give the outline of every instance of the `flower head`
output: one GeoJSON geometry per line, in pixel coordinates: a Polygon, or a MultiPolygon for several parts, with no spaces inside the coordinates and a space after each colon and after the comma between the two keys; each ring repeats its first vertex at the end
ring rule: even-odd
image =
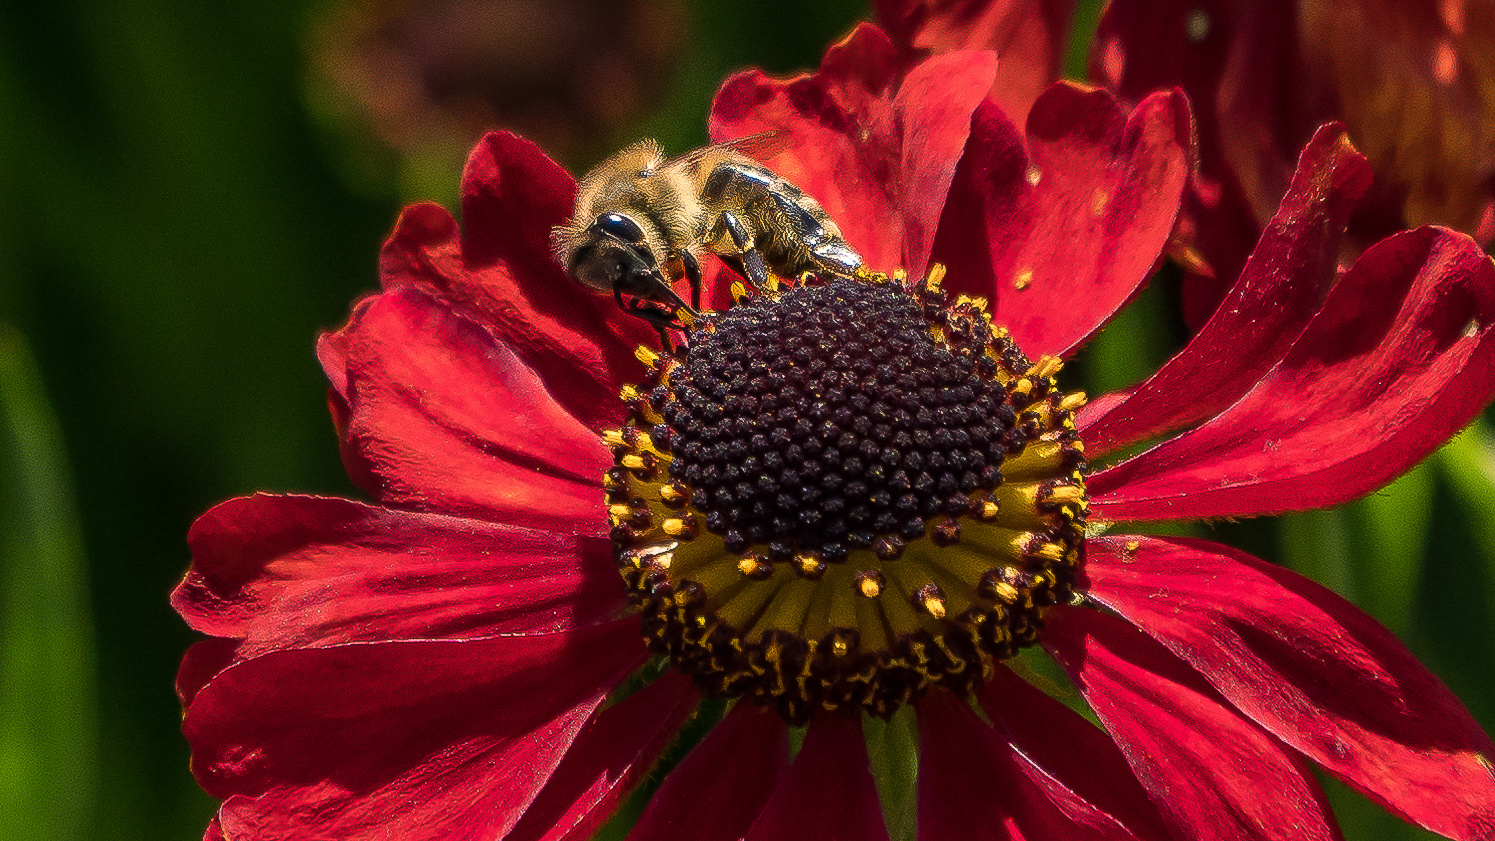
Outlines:
{"type": "Polygon", "coordinates": [[[192,529],[194,566],[173,599],[190,624],[214,637],[189,651],[179,681],[198,779],[224,802],[211,833],[230,838],[586,838],[649,771],[706,694],[737,700],[661,784],[633,831],[636,838],[879,838],[887,834],[862,723],[888,716],[917,722],[919,838],[1090,835],[1109,838],[1335,838],[1336,831],[1306,758],[1412,821],[1458,839],[1495,834],[1495,747],[1451,694],[1384,630],[1328,590],[1229,548],[1201,541],[1106,534],[1111,521],[1254,515],[1351,500],[1396,476],[1470,420],[1495,389],[1495,268],[1465,236],[1429,227],[1375,245],[1332,289],[1334,245],[1367,175],[1365,162],[1332,127],[1308,146],[1285,202],[1217,317],[1150,380],[1090,403],[1057,387],[1062,361],[1138,290],[1168,242],[1188,173],[1189,118],[1181,96],[1158,93],[1127,114],[1107,93],[1060,85],[1042,94],[1021,132],[988,98],[995,66],[987,53],[949,53],[896,73],[891,41],[867,26],[830,50],[819,74],[783,81],[748,72],[724,84],[712,117],[718,138],[776,128],[792,143],[768,163],[818,199],[873,268],[853,278],[782,278],[750,291],[725,272],[709,276],[711,306],[661,352],[649,326],[577,287],[550,258],[549,231],[569,216],[574,181],[531,143],[494,133],[474,151],[464,181],[463,229],[433,204],[407,208],[382,255],[383,286],[318,346],[349,473],[375,502],[261,494],[212,509],[192,529]],[[1068,673],[1104,728],[1095,727],[1011,667],[1021,648],[1046,650],[1068,673]],[[1100,470],[1094,459],[1160,437],[1164,443],[1100,470]]]}

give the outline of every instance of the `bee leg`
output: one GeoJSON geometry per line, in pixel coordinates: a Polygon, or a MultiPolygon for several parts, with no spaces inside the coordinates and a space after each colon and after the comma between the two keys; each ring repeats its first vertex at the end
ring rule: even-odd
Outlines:
{"type": "Polygon", "coordinates": [[[615,289],[615,297],[623,311],[648,323],[655,328],[660,338],[662,349],[668,352],[674,348],[669,336],[669,329],[676,324],[674,316],[656,309],[637,300],[629,300],[625,302],[620,293],[615,289]]]}
{"type": "Polygon", "coordinates": [[[680,258],[685,270],[685,275],[691,286],[691,309],[697,312],[700,308],[700,300],[702,284],[702,273],[699,263],[694,255],[689,250],[685,250],[680,253],[680,258]]]}
{"type": "Polygon", "coordinates": [[[743,274],[755,288],[764,288],[768,283],[768,270],[763,257],[756,247],[745,225],[732,212],[723,212],[720,220],[730,235],[742,265],[743,274]]]}

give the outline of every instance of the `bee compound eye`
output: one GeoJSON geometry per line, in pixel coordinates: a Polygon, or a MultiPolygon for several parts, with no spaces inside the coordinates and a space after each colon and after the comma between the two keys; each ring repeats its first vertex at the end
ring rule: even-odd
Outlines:
{"type": "Polygon", "coordinates": [[[642,243],[644,239],[644,234],[640,226],[632,219],[625,215],[614,213],[599,215],[593,224],[595,228],[605,233],[628,243],[635,244],[642,243]]]}

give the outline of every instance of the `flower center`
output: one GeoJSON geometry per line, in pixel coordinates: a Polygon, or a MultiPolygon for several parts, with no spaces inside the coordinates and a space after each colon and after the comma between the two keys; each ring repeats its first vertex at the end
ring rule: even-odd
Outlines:
{"type": "Polygon", "coordinates": [[[989,673],[993,662],[1037,641],[1046,607],[1071,599],[1086,508],[1082,449],[1072,419],[1084,396],[1058,394],[1053,378],[1061,363],[1050,356],[1033,365],[990,319],[984,301],[961,296],[951,305],[937,266],[923,282],[909,286],[901,275],[773,287],[692,324],[685,346],[663,355],[641,347],[638,355],[649,367],[647,386],[623,390],[630,418],[622,429],[606,433],[617,463],[605,478],[617,563],[641,613],[644,638],[711,695],[748,697],[798,724],[818,708],[857,707],[885,717],[937,683],[963,693],[989,673]]]}

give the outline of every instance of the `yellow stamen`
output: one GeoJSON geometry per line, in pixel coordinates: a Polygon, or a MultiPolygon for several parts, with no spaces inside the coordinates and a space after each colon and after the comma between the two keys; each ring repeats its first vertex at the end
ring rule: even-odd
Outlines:
{"type": "Polygon", "coordinates": [[[794,556],[794,562],[802,576],[811,580],[818,580],[826,570],[826,564],[820,556],[812,553],[802,553],[794,556]]]}
{"type": "Polygon", "coordinates": [[[738,560],[737,569],[742,575],[751,577],[756,574],[760,574],[763,564],[758,558],[751,556],[745,556],[738,560]]]}
{"type": "Polygon", "coordinates": [[[1045,355],[1026,373],[1030,376],[1043,377],[1051,377],[1058,373],[1063,368],[1064,364],[1063,360],[1058,357],[1049,355],[1045,355]]]}
{"type": "Polygon", "coordinates": [[[1068,394],[1064,395],[1059,404],[1059,408],[1063,411],[1070,412],[1074,412],[1086,405],[1088,401],[1087,395],[1083,392],[1073,392],[1068,394]]]}
{"type": "Polygon", "coordinates": [[[926,593],[921,595],[919,602],[922,608],[933,617],[937,619],[943,619],[946,615],[945,603],[942,597],[936,593],[926,593]]]}
{"type": "Polygon", "coordinates": [[[931,292],[939,292],[943,280],[947,272],[946,267],[940,263],[934,263],[929,268],[926,275],[926,288],[931,292]]]}
{"type": "Polygon", "coordinates": [[[1044,543],[1031,553],[1044,559],[1057,562],[1064,558],[1064,547],[1056,543],[1044,543]]]}
{"type": "Polygon", "coordinates": [[[1017,601],[1020,594],[1018,590],[1010,584],[1005,582],[999,582],[991,587],[998,600],[1008,603],[1013,603],[1017,601]]]}
{"type": "Polygon", "coordinates": [[[1055,504],[1060,505],[1076,503],[1086,498],[1085,490],[1081,487],[1074,485],[1057,485],[1050,490],[1043,502],[1047,504],[1055,504]]]}
{"type": "Polygon", "coordinates": [[[639,361],[646,366],[652,367],[656,364],[660,357],[658,353],[644,345],[640,345],[635,348],[634,355],[639,361]]]}

